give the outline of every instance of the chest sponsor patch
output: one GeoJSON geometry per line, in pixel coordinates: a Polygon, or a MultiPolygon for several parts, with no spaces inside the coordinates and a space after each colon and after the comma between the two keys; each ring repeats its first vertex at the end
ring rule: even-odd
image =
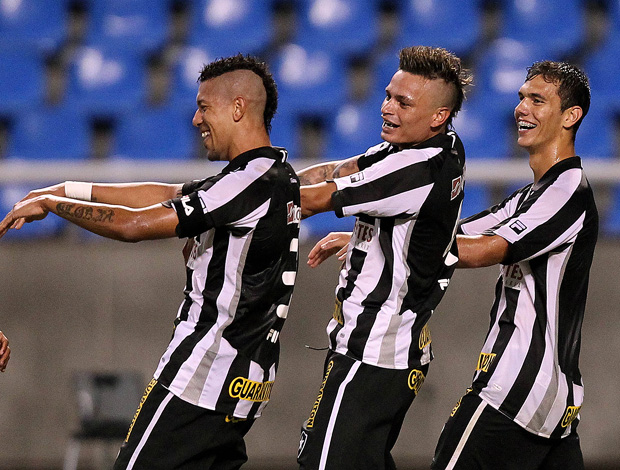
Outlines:
{"type": "Polygon", "coordinates": [[[353,234],[354,238],[354,247],[362,251],[367,252],[369,249],[373,240],[377,234],[377,229],[375,225],[363,222],[357,219],[353,234]]]}
{"type": "Polygon", "coordinates": [[[511,264],[513,265],[503,266],[502,271],[503,283],[505,287],[516,289],[520,289],[523,282],[524,276],[522,270],[518,264],[511,264]]]}

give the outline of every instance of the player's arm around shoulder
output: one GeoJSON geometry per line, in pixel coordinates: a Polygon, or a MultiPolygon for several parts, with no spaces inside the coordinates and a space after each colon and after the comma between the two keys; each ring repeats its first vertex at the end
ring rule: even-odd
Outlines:
{"type": "Polygon", "coordinates": [[[305,218],[321,212],[325,212],[333,210],[331,195],[338,189],[332,179],[346,176],[359,172],[358,161],[359,155],[344,160],[319,164],[301,170],[297,173],[300,179],[301,185],[301,195],[302,217],[305,218]]]}
{"type": "Polygon", "coordinates": [[[4,372],[8,363],[10,356],[11,350],[9,346],[9,342],[8,338],[4,335],[2,331],[0,331],[0,372],[4,372]]]}
{"type": "Polygon", "coordinates": [[[477,268],[490,266],[503,263],[509,253],[509,244],[503,237],[496,235],[489,236],[487,235],[457,235],[456,239],[457,243],[459,260],[456,268],[477,268]]]}

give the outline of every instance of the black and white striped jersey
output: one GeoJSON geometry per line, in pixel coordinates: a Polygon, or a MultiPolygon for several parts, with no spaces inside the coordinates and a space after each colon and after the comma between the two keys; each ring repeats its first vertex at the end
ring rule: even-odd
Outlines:
{"type": "Polygon", "coordinates": [[[491,312],[491,324],[474,374],[473,389],[488,403],[532,433],[547,437],[566,436],[570,431],[570,424],[577,416],[583,400],[583,386],[578,364],[589,273],[598,233],[598,215],[592,191],[582,169],[580,157],[573,157],[561,161],[548,170],[538,183],[526,186],[492,208],[462,221],[460,228],[464,234],[500,235],[510,243],[509,258],[501,267],[496,289],[496,297],[491,312]]]}
{"type": "Polygon", "coordinates": [[[173,337],[155,372],[155,378],[178,397],[190,403],[241,418],[258,417],[268,402],[275,377],[279,355],[279,335],[288,313],[298,265],[298,234],[301,215],[299,181],[292,167],[286,162],[287,154],[284,149],[261,147],[236,156],[219,174],[201,181],[186,183],[183,188],[183,197],[171,201],[179,218],[178,237],[195,237],[195,242],[187,263],[187,283],[184,300],[177,315],[173,337]]]}
{"type": "Polygon", "coordinates": [[[462,144],[455,132],[435,136],[411,149],[400,150],[386,142],[370,149],[358,159],[359,173],[336,179],[337,191],[331,196],[337,216],[356,216],[356,222],[336,291],[336,309],[327,329],[332,350],[368,364],[386,368],[402,369],[424,365],[432,359],[430,334],[426,325],[433,311],[444,294],[454,269],[455,255],[451,253],[461,206],[465,156],[462,144]]]}

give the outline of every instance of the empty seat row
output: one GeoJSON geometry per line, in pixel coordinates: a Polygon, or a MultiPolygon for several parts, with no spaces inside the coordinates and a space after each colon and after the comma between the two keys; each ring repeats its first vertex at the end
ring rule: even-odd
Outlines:
{"type": "MultiPolygon", "coordinates": [[[[160,50],[169,38],[174,5],[185,5],[188,15],[186,44],[195,47],[218,48],[218,54],[229,55],[240,51],[258,53],[265,50],[273,41],[276,0],[163,0],[154,2],[147,0],[83,0],[79,2],[68,0],[31,0],[27,1],[5,1],[0,4],[0,44],[30,44],[47,53],[56,52],[67,38],[70,5],[81,2],[87,13],[87,25],[84,40],[86,45],[114,45],[150,53],[160,50]]],[[[469,54],[479,43],[483,30],[483,0],[413,0],[409,1],[355,0],[291,0],[298,18],[292,42],[308,46],[327,46],[342,53],[365,54],[376,45],[380,36],[380,10],[385,5],[393,5],[399,25],[393,37],[394,44],[418,44],[441,45],[459,54],[469,54]],[[460,34],[445,34],[456,30],[460,34]]],[[[500,36],[522,41],[535,40],[550,56],[562,56],[583,45],[586,35],[586,0],[501,0],[500,36]]],[[[609,0],[609,15],[611,19],[611,29],[620,32],[620,16],[616,2],[609,0]]]]}

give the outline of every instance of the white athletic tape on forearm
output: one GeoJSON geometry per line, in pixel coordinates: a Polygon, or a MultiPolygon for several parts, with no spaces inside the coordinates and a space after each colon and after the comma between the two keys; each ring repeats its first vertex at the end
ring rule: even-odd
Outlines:
{"type": "Polygon", "coordinates": [[[77,199],[87,201],[92,201],[92,183],[71,181],[67,181],[65,184],[65,194],[67,198],[77,199]]]}

